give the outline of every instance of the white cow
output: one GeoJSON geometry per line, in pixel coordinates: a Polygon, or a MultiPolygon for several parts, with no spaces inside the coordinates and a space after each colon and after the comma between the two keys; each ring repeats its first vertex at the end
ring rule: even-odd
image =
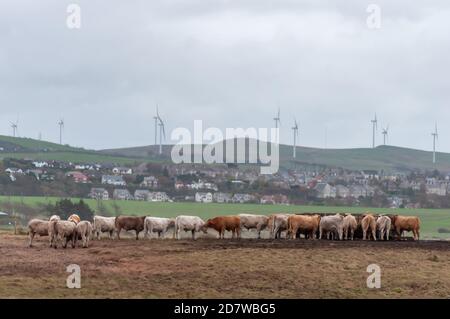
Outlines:
{"type": "Polygon", "coordinates": [[[88,221],[80,221],[76,226],[76,231],[75,242],[79,239],[83,240],[82,241],[82,247],[85,248],[89,247],[89,242],[91,238],[92,234],[92,224],[88,221]]]}
{"type": "Polygon", "coordinates": [[[53,246],[56,250],[59,240],[62,244],[62,248],[66,248],[69,241],[71,242],[72,248],[75,248],[75,244],[77,235],[76,229],[77,223],[70,221],[65,221],[59,220],[61,221],[55,221],[49,222],[49,226],[53,231],[55,238],[53,242],[53,246]]]}
{"type": "Polygon", "coordinates": [[[116,230],[115,223],[115,217],[94,216],[93,229],[93,231],[98,241],[100,238],[101,233],[105,232],[109,233],[110,240],[114,238],[113,234],[116,230]]]}
{"type": "Polygon", "coordinates": [[[388,216],[382,215],[378,217],[376,222],[376,226],[379,231],[379,238],[380,240],[384,240],[386,234],[386,240],[389,240],[389,238],[391,227],[391,220],[388,216]]]}
{"type": "Polygon", "coordinates": [[[183,230],[186,232],[191,230],[192,235],[192,239],[195,240],[195,233],[201,231],[201,229],[204,233],[208,233],[207,232],[206,228],[202,229],[205,223],[200,217],[194,216],[190,216],[180,215],[182,216],[177,216],[175,220],[175,225],[174,238],[179,239],[180,239],[180,231],[183,230]]]}
{"type": "Polygon", "coordinates": [[[164,238],[166,232],[170,229],[175,227],[175,219],[171,218],[150,217],[146,217],[144,221],[144,233],[145,237],[150,237],[153,232],[157,232],[159,237],[160,239],[162,234],[164,238]]]}
{"type": "Polygon", "coordinates": [[[245,228],[245,229],[249,230],[252,229],[256,229],[258,234],[258,239],[262,238],[261,237],[261,231],[265,229],[268,225],[269,217],[267,216],[261,215],[245,214],[242,214],[238,215],[240,218],[241,229],[245,228]]]}
{"type": "Polygon", "coordinates": [[[343,225],[344,237],[345,240],[349,239],[353,240],[354,238],[354,232],[356,231],[358,224],[356,219],[353,215],[349,214],[346,214],[343,221],[343,225]]]}
{"type": "Polygon", "coordinates": [[[339,241],[343,239],[343,235],[344,217],[341,215],[337,214],[335,215],[322,217],[320,221],[319,232],[319,239],[322,239],[322,235],[325,234],[328,240],[329,238],[330,240],[330,235],[333,239],[335,233],[337,233],[339,241]]]}
{"type": "Polygon", "coordinates": [[[269,217],[270,235],[271,239],[281,238],[281,232],[283,231],[287,231],[288,229],[288,220],[290,215],[291,217],[291,214],[274,214],[269,217]]]}

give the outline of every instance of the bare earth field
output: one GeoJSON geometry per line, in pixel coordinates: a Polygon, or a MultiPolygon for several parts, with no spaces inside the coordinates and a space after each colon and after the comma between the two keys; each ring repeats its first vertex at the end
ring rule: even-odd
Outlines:
{"type": "Polygon", "coordinates": [[[47,247],[47,238],[38,238],[33,248],[26,247],[27,236],[16,236],[3,233],[0,237],[0,298],[315,298],[450,298],[450,242],[437,241],[369,242],[356,241],[352,242],[291,240],[258,240],[250,239],[234,240],[200,239],[196,241],[186,240],[138,240],[126,239],[119,241],[104,240],[91,242],[91,248],[51,249],[47,247]],[[77,263],[81,267],[82,289],[66,289],[66,266],[77,263]],[[370,289],[366,287],[367,266],[374,263],[381,267],[382,289],[370,289]]]}

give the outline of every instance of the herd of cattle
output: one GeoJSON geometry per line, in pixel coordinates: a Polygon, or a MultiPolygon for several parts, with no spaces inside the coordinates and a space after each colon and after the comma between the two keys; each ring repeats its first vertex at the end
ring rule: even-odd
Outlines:
{"type": "Polygon", "coordinates": [[[197,232],[207,233],[209,229],[215,229],[219,234],[219,238],[223,239],[226,231],[232,231],[232,238],[241,238],[241,231],[255,229],[259,240],[261,236],[261,231],[268,230],[272,239],[282,238],[282,233],[285,232],[285,238],[295,239],[302,235],[306,238],[313,239],[352,240],[357,237],[366,240],[389,240],[394,234],[400,239],[404,231],[412,231],[414,240],[419,240],[420,222],[418,217],[397,215],[391,216],[367,213],[362,215],[340,214],[331,215],[307,214],[275,214],[268,216],[263,215],[243,214],[232,216],[219,216],[205,221],[196,216],[178,216],[174,218],[167,218],[144,216],[140,217],[130,216],[109,217],[95,216],[92,223],[88,221],[81,221],[79,216],[75,214],[71,215],[67,220],[61,220],[60,216],[53,215],[49,220],[33,219],[28,223],[29,244],[30,248],[35,235],[44,236],[49,236],[50,247],[57,248],[59,242],[65,249],[70,241],[73,248],[80,239],[83,247],[88,247],[91,238],[100,239],[101,233],[107,233],[111,239],[115,238],[120,239],[121,230],[129,231],[134,230],[137,240],[140,234],[143,230],[146,239],[150,234],[157,233],[159,238],[164,237],[167,232],[173,229],[173,238],[180,239],[180,231],[191,232],[194,241],[197,232]]]}

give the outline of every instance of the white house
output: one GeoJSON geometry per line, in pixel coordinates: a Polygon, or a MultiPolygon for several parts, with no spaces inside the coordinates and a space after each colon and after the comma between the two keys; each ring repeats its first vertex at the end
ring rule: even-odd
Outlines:
{"type": "Polygon", "coordinates": [[[157,188],[158,186],[158,181],[156,177],[154,176],[146,176],[140,184],[141,187],[157,188]]]}
{"type": "Polygon", "coordinates": [[[213,201],[213,197],[212,193],[208,192],[207,193],[201,192],[197,192],[195,195],[195,201],[197,202],[206,203],[210,203],[213,201]]]}
{"type": "Polygon", "coordinates": [[[89,195],[90,198],[97,199],[107,200],[109,199],[109,195],[108,191],[104,188],[92,188],[89,195]]]}
{"type": "Polygon", "coordinates": [[[148,197],[148,201],[159,202],[165,202],[170,200],[169,196],[164,192],[150,192],[148,197]]]}
{"type": "Polygon", "coordinates": [[[122,176],[112,175],[104,175],[103,174],[101,183],[104,184],[106,184],[118,186],[125,186],[126,184],[122,176]]]}
{"type": "Polygon", "coordinates": [[[114,167],[112,170],[112,171],[114,174],[131,175],[133,172],[134,171],[130,168],[124,167],[114,167]]]}

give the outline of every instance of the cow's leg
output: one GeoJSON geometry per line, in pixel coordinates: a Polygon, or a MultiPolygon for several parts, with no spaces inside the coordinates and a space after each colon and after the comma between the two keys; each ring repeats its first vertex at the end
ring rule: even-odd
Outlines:
{"type": "Polygon", "coordinates": [[[378,240],[376,238],[376,230],[374,229],[372,229],[372,233],[373,239],[374,241],[378,240]]]}
{"type": "Polygon", "coordinates": [[[195,229],[191,231],[192,233],[192,239],[195,240],[195,229]]]}
{"type": "Polygon", "coordinates": [[[322,236],[323,232],[321,226],[319,229],[319,239],[322,239],[322,236]]]}
{"type": "Polygon", "coordinates": [[[136,231],[136,240],[140,239],[139,238],[139,231],[136,230],[135,233],[136,231]]]}
{"type": "Polygon", "coordinates": [[[120,240],[120,233],[122,229],[119,227],[117,230],[117,239],[120,240]]]}
{"type": "Polygon", "coordinates": [[[366,232],[367,232],[364,228],[363,230],[363,240],[366,240],[366,232]]]}
{"type": "Polygon", "coordinates": [[[36,234],[32,231],[30,231],[29,234],[29,242],[28,246],[31,247],[32,247],[32,242],[35,235],[36,234]]]}

